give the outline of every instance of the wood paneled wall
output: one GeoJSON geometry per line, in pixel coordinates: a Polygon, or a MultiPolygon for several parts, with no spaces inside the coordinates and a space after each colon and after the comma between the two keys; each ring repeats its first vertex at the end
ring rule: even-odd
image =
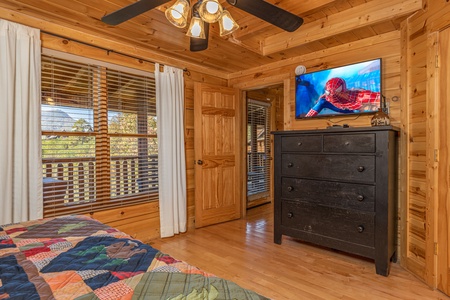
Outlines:
{"type": "Polygon", "coordinates": [[[402,265],[432,286],[436,287],[435,245],[437,232],[436,220],[436,192],[438,183],[434,173],[439,160],[437,134],[439,125],[436,121],[437,115],[437,89],[440,83],[435,81],[435,69],[439,69],[439,58],[437,54],[437,32],[450,27],[450,2],[443,0],[425,0],[423,4],[423,9],[405,21],[402,30],[402,83],[404,87],[402,97],[408,101],[401,106],[404,120],[402,138],[405,155],[403,164],[405,168],[404,184],[406,192],[403,199],[404,214],[404,220],[402,224],[402,236],[403,250],[402,265]]]}
{"type": "Polygon", "coordinates": [[[147,242],[153,239],[160,237],[159,201],[155,201],[153,202],[147,203],[125,207],[95,212],[91,214],[85,214],[88,216],[110,226],[118,229],[141,241],[147,242]]]}

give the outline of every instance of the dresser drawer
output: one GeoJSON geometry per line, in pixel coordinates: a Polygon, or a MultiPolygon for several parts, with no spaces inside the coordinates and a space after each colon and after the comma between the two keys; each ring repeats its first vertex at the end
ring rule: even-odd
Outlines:
{"type": "Polygon", "coordinates": [[[285,136],[281,138],[281,147],[283,152],[322,152],[322,135],[300,135],[298,136],[285,136]]]}
{"type": "Polygon", "coordinates": [[[344,241],[371,247],[374,247],[374,213],[367,213],[358,211],[335,208],[311,204],[306,202],[300,202],[282,201],[281,218],[281,225],[287,227],[317,235],[325,236],[344,241]]]}
{"type": "Polygon", "coordinates": [[[281,195],[283,199],[302,201],[347,209],[347,208],[364,211],[374,212],[375,186],[370,185],[354,184],[336,182],[302,179],[283,177],[281,180],[281,195]]]}
{"type": "Polygon", "coordinates": [[[375,153],[375,134],[365,133],[367,134],[345,134],[325,135],[323,138],[323,142],[324,152],[350,153],[375,153]]]}
{"type": "Polygon", "coordinates": [[[289,176],[305,178],[315,178],[353,181],[368,183],[373,183],[375,180],[375,156],[353,155],[335,155],[297,154],[283,153],[281,160],[281,174],[284,176],[289,176]]]}

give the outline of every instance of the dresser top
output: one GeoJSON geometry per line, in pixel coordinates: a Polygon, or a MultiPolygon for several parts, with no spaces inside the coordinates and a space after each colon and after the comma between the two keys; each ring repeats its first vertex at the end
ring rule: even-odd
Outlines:
{"type": "Polygon", "coordinates": [[[361,132],[388,131],[394,131],[399,132],[400,128],[393,126],[384,126],[362,127],[349,127],[345,128],[340,126],[338,127],[332,127],[325,129],[302,130],[298,130],[276,131],[270,133],[275,135],[288,134],[297,134],[318,133],[334,133],[361,132]]]}

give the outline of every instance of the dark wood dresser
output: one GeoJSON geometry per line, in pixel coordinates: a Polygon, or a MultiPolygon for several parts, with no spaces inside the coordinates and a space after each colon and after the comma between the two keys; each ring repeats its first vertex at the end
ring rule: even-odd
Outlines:
{"type": "Polygon", "coordinates": [[[275,161],[274,176],[275,205],[274,212],[274,242],[280,245],[284,234],[308,242],[374,259],[377,274],[388,276],[391,260],[396,261],[397,212],[397,143],[398,129],[391,126],[361,128],[332,128],[324,130],[292,131],[274,132],[274,157],[275,161]]]}

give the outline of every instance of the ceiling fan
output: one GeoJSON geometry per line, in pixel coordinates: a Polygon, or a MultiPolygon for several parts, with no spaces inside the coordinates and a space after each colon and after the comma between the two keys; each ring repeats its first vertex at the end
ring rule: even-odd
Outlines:
{"type": "MultiPolygon", "coordinates": [[[[289,32],[293,32],[301,26],[303,22],[302,18],[263,0],[226,0],[228,4],[240,9],[282,29],[289,32]]],[[[105,23],[111,25],[117,25],[150,10],[170,1],[171,0],[140,0],[104,16],[101,20],[105,23]]],[[[208,45],[209,26],[209,22],[204,22],[204,38],[190,37],[190,50],[195,52],[207,49],[208,45]]],[[[197,2],[193,7],[193,18],[198,15],[198,7],[204,2],[213,2],[219,5],[218,0],[196,0],[197,2]]],[[[189,0],[182,0],[185,2],[189,4],[189,0]]],[[[184,27],[185,25],[180,26],[173,24],[178,27],[184,27]]]]}

